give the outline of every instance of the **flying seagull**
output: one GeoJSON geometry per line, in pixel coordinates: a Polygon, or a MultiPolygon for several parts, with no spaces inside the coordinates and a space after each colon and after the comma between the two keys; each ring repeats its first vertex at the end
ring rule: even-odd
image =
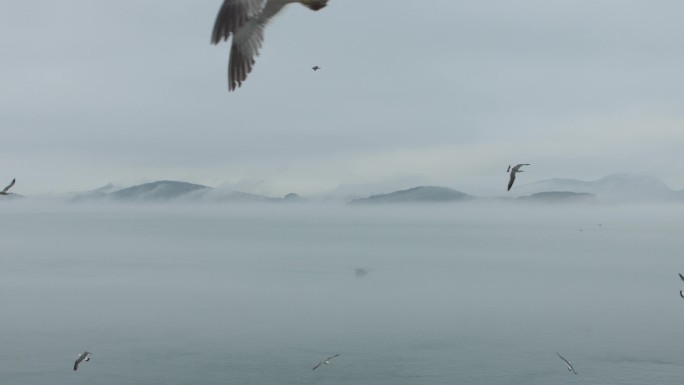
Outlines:
{"type": "Polygon", "coordinates": [[[4,188],[4,190],[0,191],[0,195],[8,195],[12,193],[8,192],[10,188],[14,186],[15,182],[15,179],[13,179],[9,185],[4,188]]]}
{"type": "Polygon", "coordinates": [[[251,71],[264,39],[264,30],[269,21],[285,6],[290,3],[300,3],[312,10],[316,11],[326,6],[328,0],[224,0],[216,19],[210,43],[217,44],[223,40],[227,40],[232,35],[232,43],[228,68],[228,87],[231,92],[239,87],[251,71]]]}
{"type": "Polygon", "coordinates": [[[326,365],[330,364],[330,360],[340,355],[341,354],[336,354],[334,355],[329,357],[324,360],[319,362],[317,365],[312,368],[313,371],[322,365],[326,365]]]}
{"type": "Polygon", "coordinates": [[[510,190],[515,180],[515,174],[518,172],[524,172],[524,171],[519,169],[523,166],[531,165],[529,164],[519,164],[513,167],[512,168],[509,164],[509,169],[510,177],[507,191],[511,191],[510,190]]]}
{"type": "Polygon", "coordinates": [[[316,65],[317,66],[313,66],[312,68],[315,72],[316,71],[320,69],[322,68],[320,67],[316,65]]]}
{"type": "Polygon", "coordinates": [[[74,364],[74,371],[76,371],[77,370],[80,363],[84,361],[90,361],[90,355],[93,354],[87,351],[85,351],[81,354],[79,354],[74,364]]]}
{"type": "Polygon", "coordinates": [[[577,374],[573,367],[569,361],[563,357],[557,352],[557,355],[566,363],[567,367],[568,370],[575,374],[577,374]]]}
{"type": "MultiPolygon", "coordinates": [[[[682,281],[684,281],[684,274],[683,276],[680,272],[679,275],[679,276],[682,281]]],[[[6,190],[14,184],[14,180],[12,183],[12,184],[5,189],[6,190]]]]}

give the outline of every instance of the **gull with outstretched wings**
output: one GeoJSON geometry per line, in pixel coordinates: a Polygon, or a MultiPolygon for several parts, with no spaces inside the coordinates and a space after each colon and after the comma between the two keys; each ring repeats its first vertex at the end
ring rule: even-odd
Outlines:
{"type": "Polygon", "coordinates": [[[314,370],[323,365],[328,365],[332,359],[340,355],[341,354],[336,354],[332,356],[331,356],[320,362],[311,369],[314,370]]]}
{"type": "Polygon", "coordinates": [[[568,370],[575,374],[577,374],[577,373],[574,369],[571,363],[557,352],[557,355],[566,363],[567,367],[568,370]]]}
{"type": "Polygon", "coordinates": [[[515,174],[519,172],[524,172],[524,171],[519,169],[523,166],[531,165],[529,164],[518,164],[512,168],[509,164],[509,171],[510,177],[507,191],[510,191],[511,187],[512,187],[515,180],[515,174]]]}
{"type": "Polygon", "coordinates": [[[0,195],[7,195],[11,194],[9,191],[9,189],[13,187],[15,183],[16,180],[14,178],[9,185],[5,187],[1,192],[0,190],[0,195]]]}
{"type": "Polygon", "coordinates": [[[264,39],[264,31],[268,22],[286,6],[290,3],[299,3],[315,11],[327,6],[327,0],[224,0],[216,19],[211,40],[212,44],[217,44],[223,40],[228,40],[232,35],[232,42],[228,70],[228,87],[231,92],[239,87],[251,71],[264,39]]]}
{"type": "Polygon", "coordinates": [[[84,353],[79,354],[74,364],[73,370],[75,371],[77,370],[80,363],[84,361],[88,362],[89,360],[90,362],[90,355],[93,354],[87,351],[82,352],[84,353]]]}

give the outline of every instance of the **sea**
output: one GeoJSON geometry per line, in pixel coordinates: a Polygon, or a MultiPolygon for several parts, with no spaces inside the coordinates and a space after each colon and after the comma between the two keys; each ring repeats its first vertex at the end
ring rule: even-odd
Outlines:
{"type": "Polygon", "coordinates": [[[382,385],[683,384],[684,365],[684,283],[677,275],[684,272],[684,204],[597,204],[563,205],[492,202],[447,204],[355,206],[329,203],[287,204],[69,204],[23,199],[0,203],[0,385],[382,385]],[[76,356],[87,349],[93,357],[73,371],[76,356]],[[557,353],[570,360],[577,373],[569,372],[557,353]],[[313,371],[314,365],[335,353],[340,355],[313,371]]]}

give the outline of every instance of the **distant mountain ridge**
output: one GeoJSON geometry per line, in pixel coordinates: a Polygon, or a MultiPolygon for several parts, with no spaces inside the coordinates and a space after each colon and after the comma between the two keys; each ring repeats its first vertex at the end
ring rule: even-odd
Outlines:
{"type": "Polygon", "coordinates": [[[373,195],[369,197],[351,200],[350,204],[366,204],[389,203],[410,203],[433,202],[447,202],[464,201],[476,198],[475,197],[456,190],[444,187],[434,186],[420,186],[412,188],[393,192],[385,194],[373,195]]]}
{"type": "MultiPolygon", "coordinates": [[[[531,202],[578,203],[603,202],[684,202],[684,191],[676,191],[671,189],[658,177],[621,173],[609,175],[596,181],[585,181],[559,178],[540,181],[517,186],[510,193],[517,193],[518,200],[531,202]]],[[[349,203],[398,203],[421,202],[445,202],[469,200],[479,198],[474,196],[444,187],[430,186],[421,186],[408,189],[353,200],[349,203]]],[[[502,195],[494,200],[504,199],[510,199],[502,195]]]]}
{"type": "Polygon", "coordinates": [[[137,200],[141,201],[162,200],[167,200],[176,199],[184,195],[200,190],[211,189],[207,186],[183,182],[163,180],[134,186],[108,193],[109,197],[116,200],[137,200]]]}
{"type": "Polygon", "coordinates": [[[594,181],[584,181],[573,179],[564,179],[558,178],[539,181],[518,186],[517,192],[527,194],[543,191],[569,191],[594,194],[600,200],[623,202],[631,202],[642,201],[646,202],[661,201],[680,201],[684,199],[684,193],[670,189],[662,180],[653,176],[616,173],[594,181]]]}
{"type": "Polygon", "coordinates": [[[551,191],[547,192],[541,192],[532,194],[528,196],[518,197],[519,200],[534,202],[558,203],[562,202],[567,203],[573,202],[580,203],[596,202],[596,197],[594,194],[586,193],[580,193],[565,191],[551,191]]]}
{"type": "MultiPolygon", "coordinates": [[[[613,174],[595,181],[584,181],[573,179],[551,179],[515,186],[510,195],[503,192],[499,197],[478,197],[446,187],[436,186],[422,186],[350,200],[349,204],[416,203],[437,203],[460,202],[475,200],[490,200],[509,201],[514,200],[534,202],[576,202],[580,203],[595,202],[684,202],[684,191],[674,191],[656,177],[625,174],[613,174]]],[[[271,202],[305,202],[310,201],[291,192],[284,197],[271,197],[178,181],[163,180],[122,188],[116,188],[110,184],[88,192],[75,194],[70,197],[73,202],[93,201],[132,202],[199,202],[228,203],[271,202]]]]}
{"type": "Polygon", "coordinates": [[[218,203],[227,202],[269,202],[292,201],[304,201],[296,194],[291,193],[282,198],[275,198],[235,191],[214,188],[202,185],[179,181],[162,180],[133,186],[112,191],[111,185],[104,186],[89,192],[77,194],[70,199],[75,202],[106,200],[116,202],[169,202],[173,201],[186,202],[214,202],[218,203]]]}

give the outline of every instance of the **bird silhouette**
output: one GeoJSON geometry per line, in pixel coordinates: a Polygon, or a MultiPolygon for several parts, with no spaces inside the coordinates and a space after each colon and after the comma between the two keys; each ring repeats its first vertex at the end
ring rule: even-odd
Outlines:
{"type": "Polygon", "coordinates": [[[574,369],[571,363],[557,352],[557,355],[566,363],[567,367],[568,370],[575,374],[577,374],[577,373],[574,369]]]}
{"type": "Polygon", "coordinates": [[[93,354],[87,351],[82,352],[84,353],[79,354],[74,364],[73,370],[75,371],[77,370],[80,363],[84,361],[88,362],[89,360],[90,362],[90,355],[93,354]]]}
{"type": "Polygon", "coordinates": [[[509,171],[510,177],[508,185],[507,191],[510,191],[511,187],[512,187],[515,180],[515,174],[519,172],[524,172],[524,171],[519,169],[523,166],[531,165],[529,164],[518,164],[512,168],[509,164],[509,171]]]}
{"type": "Polygon", "coordinates": [[[228,85],[229,91],[233,91],[240,86],[250,73],[264,41],[264,31],[269,21],[282,10],[282,8],[290,3],[299,3],[315,11],[319,10],[327,5],[327,0],[224,0],[216,18],[211,40],[212,44],[217,44],[223,40],[228,40],[232,35],[232,42],[228,70],[228,85]]]}
{"type": "Polygon", "coordinates": [[[6,195],[13,194],[9,192],[9,189],[13,187],[15,183],[16,180],[14,178],[9,185],[5,187],[1,192],[0,190],[0,195],[6,195]]]}
{"type": "Polygon", "coordinates": [[[321,361],[316,365],[311,369],[314,370],[321,366],[322,365],[328,365],[332,359],[340,355],[341,354],[336,354],[334,355],[329,357],[324,360],[321,361]]]}

